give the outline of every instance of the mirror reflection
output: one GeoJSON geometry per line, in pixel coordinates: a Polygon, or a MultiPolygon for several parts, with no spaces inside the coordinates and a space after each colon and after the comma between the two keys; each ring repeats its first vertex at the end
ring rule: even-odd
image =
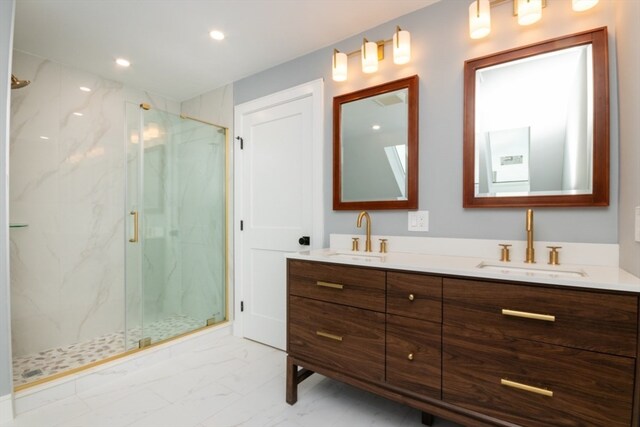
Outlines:
{"type": "Polygon", "coordinates": [[[407,182],[406,178],[407,152],[408,89],[407,88],[343,104],[341,133],[342,147],[342,201],[407,200],[407,182]]]}
{"type": "Polygon", "coordinates": [[[465,100],[463,162],[463,207],[593,206],[607,206],[609,202],[609,99],[607,29],[603,27],[465,61],[465,100]]]}
{"type": "Polygon", "coordinates": [[[476,116],[475,193],[478,197],[541,194],[588,194],[592,193],[593,113],[593,102],[592,45],[583,45],[484,68],[476,72],[476,116]]]}
{"type": "Polygon", "coordinates": [[[407,78],[339,96],[334,98],[334,210],[362,209],[417,209],[417,86],[418,76],[407,78]]]}

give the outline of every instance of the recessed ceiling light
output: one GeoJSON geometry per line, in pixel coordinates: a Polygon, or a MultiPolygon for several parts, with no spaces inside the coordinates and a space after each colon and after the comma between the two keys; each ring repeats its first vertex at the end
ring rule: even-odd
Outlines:
{"type": "Polygon", "coordinates": [[[130,62],[127,60],[123,58],[118,58],[117,57],[116,62],[119,66],[125,67],[129,67],[130,66],[130,62]]]}
{"type": "Polygon", "coordinates": [[[73,115],[80,117],[84,116],[83,115],[83,113],[78,112],[74,112],[73,115]]]}
{"type": "Polygon", "coordinates": [[[372,126],[373,131],[374,130],[380,130],[381,126],[380,128],[380,125],[376,125],[378,124],[372,126]]]}
{"type": "Polygon", "coordinates": [[[83,86],[82,85],[79,89],[82,91],[87,92],[91,92],[91,89],[87,87],[83,86]]]}
{"type": "Polygon", "coordinates": [[[40,136],[40,139],[47,140],[50,138],[46,136],[40,136]]]}
{"type": "Polygon", "coordinates": [[[224,33],[221,33],[223,32],[216,30],[214,30],[209,33],[211,38],[218,41],[223,40],[225,37],[224,33]]]}

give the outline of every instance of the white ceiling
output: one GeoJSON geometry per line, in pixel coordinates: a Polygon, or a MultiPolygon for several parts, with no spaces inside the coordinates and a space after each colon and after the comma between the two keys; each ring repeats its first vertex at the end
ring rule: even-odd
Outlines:
{"type": "MultiPolygon", "coordinates": [[[[71,66],[179,101],[187,99],[324,47],[431,4],[440,0],[55,0],[16,0],[16,13],[14,43],[16,49],[71,66]],[[207,34],[213,29],[220,29],[227,35],[223,42],[214,42],[207,34]],[[118,56],[131,60],[131,67],[123,70],[113,62],[118,56]]],[[[389,29],[391,33],[395,27],[394,22],[389,29]]]]}

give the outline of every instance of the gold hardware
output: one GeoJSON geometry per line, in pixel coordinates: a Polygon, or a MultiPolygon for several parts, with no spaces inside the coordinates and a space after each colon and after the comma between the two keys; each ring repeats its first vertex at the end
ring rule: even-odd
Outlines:
{"type": "Polygon", "coordinates": [[[407,358],[409,361],[413,361],[414,359],[414,355],[413,353],[409,353],[407,357],[407,358]]]}
{"type": "Polygon", "coordinates": [[[560,246],[547,246],[547,248],[551,249],[550,253],[549,254],[549,260],[548,264],[553,265],[559,265],[559,254],[558,249],[559,249],[563,248],[560,246]]]}
{"type": "Polygon", "coordinates": [[[536,313],[526,312],[506,309],[502,309],[502,314],[508,316],[518,317],[544,321],[555,322],[555,315],[548,315],[536,313]]]}
{"type": "Polygon", "coordinates": [[[150,337],[146,337],[144,338],[139,340],[138,343],[138,347],[141,348],[147,347],[151,345],[151,339],[150,337]]]}
{"type": "Polygon", "coordinates": [[[355,237],[353,237],[352,240],[352,251],[358,251],[359,249],[359,238],[355,237]]]}
{"type": "Polygon", "coordinates": [[[414,294],[409,294],[408,298],[410,301],[414,301],[415,297],[414,294]]]}
{"type": "Polygon", "coordinates": [[[500,261],[507,262],[511,261],[510,260],[510,252],[509,247],[513,246],[510,244],[500,244],[498,245],[502,247],[501,252],[501,256],[500,261]]]}
{"type": "Polygon", "coordinates": [[[520,383],[508,380],[509,379],[501,379],[501,385],[503,385],[514,388],[534,393],[550,397],[553,397],[553,391],[547,389],[535,387],[520,383]]]}
{"type": "Polygon", "coordinates": [[[366,218],[367,222],[366,231],[365,252],[372,252],[371,247],[371,220],[370,216],[366,211],[362,211],[359,215],[357,219],[357,228],[361,228],[363,218],[366,218]]]}
{"type": "Polygon", "coordinates": [[[533,245],[534,222],[533,217],[533,209],[528,209],[526,213],[526,220],[527,242],[526,255],[525,259],[525,263],[535,263],[535,253],[533,245]]]}
{"type": "Polygon", "coordinates": [[[379,239],[380,241],[380,253],[386,253],[387,251],[387,243],[386,243],[388,239],[379,239]]]}
{"type": "Polygon", "coordinates": [[[322,287],[324,287],[336,289],[343,289],[345,285],[333,283],[320,281],[317,281],[316,285],[322,287]]]}
{"type": "Polygon", "coordinates": [[[150,110],[151,108],[150,104],[146,103],[142,103],[138,106],[144,110],[150,110]]]}
{"type": "Polygon", "coordinates": [[[190,120],[194,121],[213,126],[220,128],[226,132],[226,128],[220,125],[197,118],[181,113],[179,117],[182,119],[190,120]]]}
{"type": "MultiPolygon", "coordinates": [[[[377,53],[378,61],[380,61],[384,59],[384,45],[386,41],[385,40],[382,40],[375,42],[377,46],[377,53]]],[[[365,60],[366,58],[366,49],[364,48],[365,44],[369,42],[368,38],[363,38],[362,50],[365,60]]],[[[334,54],[335,56],[335,51],[334,54]]]]}
{"type": "Polygon", "coordinates": [[[132,211],[129,213],[133,216],[134,234],[133,238],[129,238],[129,242],[134,243],[138,242],[139,238],[139,227],[138,220],[139,216],[137,211],[132,211]]]}
{"type": "Polygon", "coordinates": [[[338,341],[342,341],[344,337],[336,335],[320,331],[316,331],[316,335],[338,341]]]}
{"type": "Polygon", "coordinates": [[[206,326],[210,326],[215,324],[216,322],[215,318],[210,318],[206,320],[206,326]]]}

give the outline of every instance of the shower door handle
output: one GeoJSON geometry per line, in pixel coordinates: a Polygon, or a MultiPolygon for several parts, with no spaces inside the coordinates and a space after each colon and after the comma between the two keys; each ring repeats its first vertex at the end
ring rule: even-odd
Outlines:
{"type": "Polygon", "coordinates": [[[131,211],[130,213],[133,217],[134,234],[133,238],[129,238],[129,242],[133,243],[138,242],[139,235],[138,220],[138,212],[136,211],[131,211]]]}

